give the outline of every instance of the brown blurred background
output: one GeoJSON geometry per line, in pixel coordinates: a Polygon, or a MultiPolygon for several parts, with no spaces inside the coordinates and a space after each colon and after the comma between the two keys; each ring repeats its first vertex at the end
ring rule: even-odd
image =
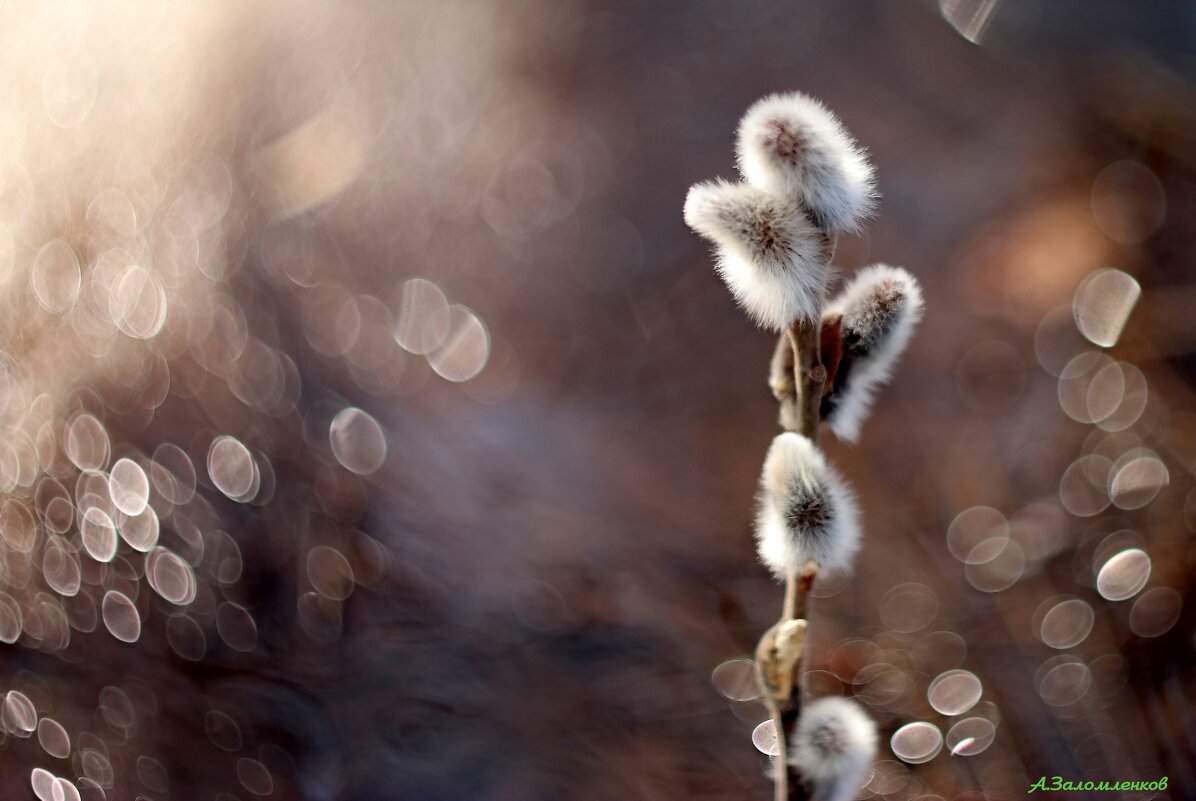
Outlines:
{"type": "Polygon", "coordinates": [[[1116,797],[1196,798],[1194,642],[1196,297],[1196,7],[1177,3],[711,0],[688,3],[555,0],[148,4],[132,1],[4,5],[0,81],[0,640],[0,787],[5,798],[290,799],[764,799],[770,794],[747,655],[779,611],[780,590],[755,561],[750,527],[757,470],[777,426],[764,375],[773,343],[737,311],[679,210],[691,182],[733,174],[733,127],[749,103],[770,91],[799,89],[824,99],[873,155],[884,200],[868,233],[839,245],[843,273],[877,260],[907,266],[924,282],[929,314],[856,447],[826,445],[861,495],[867,535],[855,578],[818,585],[810,692],[856,695],[882,725],[882,745],[863,797],[961,800],[1022,797],[1041,775],[1077,781],[1169,779],[1167,791],[1116,797]]]}

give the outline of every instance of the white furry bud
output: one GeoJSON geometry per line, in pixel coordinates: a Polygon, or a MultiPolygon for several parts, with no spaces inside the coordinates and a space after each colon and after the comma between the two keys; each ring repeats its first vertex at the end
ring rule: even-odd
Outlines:
{"type": "Polygon", "coordinates": [[[835,115],[817,100],[800,93],[768,95],[751,106],[739,124],[737,149],[740,172],[748,183],[763,189],[795,198],[810,209],[819,225],[831,232],[850,232],[858,230],[861,221],[873,211],[876,197],[874,172],[866,156],[835,115]]]}
{"type": "Polygon", "coordinates": [[[825,697],[809,704],[801,711],[790,752],[790,757],[806,781],[813,801],[852,801],[858,794],[866,772],[875,758],[877,746],[877,731],[874,723],[858,704],[843,697],[825,697]]]}
{"type": "Polygon", "coordinates": [[[761,478],[760,499],[756,528],[758,552],[761,559],[778,577],[799,570],[811,559],[817,562],[822,572],[832,573],[848,569],[860,543],[859,515],[854,495],[837,471],[828,464],[820,451],[809,439],[797,433],[785,432],[774,439],[766,458],[761,478]]]}
{"type": "Polygon", "coordinates": [[[822,412],[840,439],[854,442],[870,410],[875,391],[889,379],[893,368],[904,350],[923,311],[922,292],[916,279],[904,269],[878,264],[861,270],[829,305],[825,315],[841,314],[842,359],[828,395],[824,398],[822,412]]]}
{"type": "Polygon", "coordinates": [[[689,190],[684,209],[684,220],[694,231],[716,244],[716,269],[738,302],[759,325],[780,331],[800,317],[812,318],[818,315],[825,291],[829,272],[822,236],[795,201],[743,184],[734,184],[721,180],[696,184],[689,190]]]}

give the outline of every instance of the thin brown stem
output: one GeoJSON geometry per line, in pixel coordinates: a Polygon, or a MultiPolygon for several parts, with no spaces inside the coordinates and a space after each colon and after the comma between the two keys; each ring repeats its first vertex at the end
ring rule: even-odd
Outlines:
{"type": "Polygon", "coordinates": [[[813,441],[817,440],[817,431],[820,420],[820,408],[827,372],[820,359],[820,323],[819,319],[801,318],[787,330],[794,352],[794,375],[798,399],[797,419],[798,423],[797,432],[813,441]]]}
{"type": "Polygon", "coordinates": [[[812,560],[807,563],[802,571],[797,577],[795,584],[795,606],[793,618],[806,620],[808,599],[818,572],[818,564],[812,560]]]}
{"type": "Polygon", "coordinates": [[[809,561],[800,573],[791,573],[787,578],[782,620],[805,619],[809,593],[817,573],[818,567],[816,562],[809,561]]]}
{"type": "Polygon", "coordinates": [[[769,385],[773,395],[779,403],[778,423],[785,431],[796,431],[799,425],[796,414],[798,398],[795,380],[795,354],[788,331],[781,334],[778,338],[770,366],[769,385]]]}
{"type": "MultiPolygon", "coordinates": [[[[804,647],[792,666],[791,693],[787,709],[782,710],[780,730],[786,749],[792,741],[804,699],[805,682],[804,647]]],[[[791,619],[805,621],[810,593],[818,571],[817,563],[809,560],[800,574],[791,577],[787,583],[786,612],[793,614],[791,619]],[[789,598],[790,593],[789,586],[792,586],[792,603],[789,598]]],[[[803,801],[808,797],[798,769],[785,754],[784,764],[788,801],[803,801]]]]}
{"type": "Polygon", "coordinates": [[[782,615],[781,620],[787,620],[797,619],[798,599],[798,578],[797,574],[790,572],[787,576],[782,615]]]}
{"type": "MultiPolygon", "coordinates": [[[[821,361],[820,348],[821,328],[819,319],[800,319],[788,329],[794,352],[794,376],[797,389],[797,409],[798,433],[816,442],[821,413],[821,405],[827,372],[821,361]]],[[[788,683],[790,693],[785,703],[780,704],[780,727],[778,737],[782,750],[781,762],[785,775],[786,801],[806,801],[806,790],[799,771],[792,763],[787,752],[799,719],[804,687],[803,654],[799,654],[792,664],[792,675],[788,683]]],[[[800,572],[791,572],[787,578],[783,618],[789,620],[805,619],[809,592],[818,568],[814,562],[808,562],[800,572]]]]}
{"type": "Polygon", "coordinates": [[[795,798],[804,799],[804,788],[800,780],[788,768],[786,756],[786,740],[783,733],[794,726],[800,707],[800,693],[796,692],[794,682],[799,673],[799,666],[804,649],[807,622],[802,619],[789,619],[780,621],[768,630],[761,639],[756,652],[757,673],[777,736],[780,755],[775,764],[775,798],[779,801],[788,801],[795,798]]]}
{"type": "MultiPolygon", "coordinates": [[[[819,566],[811,560],[799,571],[793,571],[787,577],[781,620],[764,634],[757,648],[757,668],[766,704],[775,728],[780,753],[775,764],[774,801],[808,801],[808,792],[799,770],[790,761],[788,750],[799,719],[804,691],[803,668],[808,598],[819,566]]],[[[821,358],[821,319],[816,316],[797,320],[787,329],[772,360],[770,381],[774,394],[781,403],[781,425],[816,442],[821,415],[821,405],[828,374],[821,358]],[[792,368],[792,382],[781,372],[792,368]],[[792,355],[783,352],[786,338],[792,355]]],[[[835,247],[835,239],[828,236],[824,241],[828,265],[835,247]]]]}

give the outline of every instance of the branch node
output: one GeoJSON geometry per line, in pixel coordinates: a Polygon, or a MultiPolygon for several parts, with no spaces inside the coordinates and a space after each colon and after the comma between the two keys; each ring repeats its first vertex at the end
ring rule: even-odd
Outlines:
{"type": "Polygon", "coordinates": [[[804,651],[805,637],[808,625],[805,619],[781,620],[768,630],[760,640],[756,655],[758,673],[765,696],[779,709],[788,708],[792,703],[795,686],[795,676],[804,651]]]}

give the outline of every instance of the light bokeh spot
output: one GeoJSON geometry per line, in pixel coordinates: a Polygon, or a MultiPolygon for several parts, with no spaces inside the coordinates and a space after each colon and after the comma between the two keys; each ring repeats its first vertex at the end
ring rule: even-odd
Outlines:
{"type": "Polygon", "coordinates": [[[330,546],[321,545],[313,548],[309,551],[307,559],[307,573],[314,589],[324,597],[334,600],[344,600],[352,594],[354,587],[354,577],[352,567],[343,554],[330,546]]]}
{"type": "Polygon", "coordinates": [[[1048,660],[1037,670],[1035,677],[1035,686],[1044,702],[1053,707],[1065,707],[1080,702],[1092,687],[1092,676],[1091,671],[1085,662],[1071,655],[1060,655],[1048,660]]]}
{"type": "Polygon", "coordinates": [[[1149,504],[1170,481],[1169,472],[1161,460],[1154,453],[1145,453],[1132,458],[1117,467],[1109,485],[1109,497],[1119,509],[1130,510],[1139,509],[1149,504]]]}
{"type": "Polygon", "coordinates": [[[962,37],[974,44],[981,44],[985,33],[1000,5],[1000,0],[939,0],[939,8],[944,20],[950,24],[962,37]]]}
{"type": "Polygon", "coordinates": [[[490,339],[488,331],[479,317],[469,308],[459,305],[453,305],[437,314],[447,320],[443,324],[447,331],[444,341],[439,347],[427,354],[428,362],[436,373],[449,381],[464,382],[479,374],[485,366],[490,354],[490,339]]]}
{"type": "Polygon", "coordinates": [[[146,340],[155,337],[166,323],[169,305],[166,291],[155,275],[149,270],[137,264],[128,266],[110,293],[109,311],[117,328],[131,338],[146,340]]]}
{"type": "Polygon", "coordinates": [[[1008,538],[993,538],[980,543],[970,551],[965,561],[965,577],[974,588],[980,591],[994,593],[1007,589],[1021,579],[1027,566],[1024,551],[1018,543],[1008,538]]]}
{"type": "Polygon", "coordinates": [[[1130,617],[1130,628],[1138,637],[1151,638],[1162,636],[1171,630],[1178,622],[1183,606],[1182,596],[1173,588],[1164,586],[1153,588],[1142,593],[1131,608],[1130,617]]]}
{"type": "Polygon", "coordinates": [[[192,568],[187,562],[174,552],[157,545],[149,551],[145,559],[146,578],[152,589],[164,599],[178,606],[185,606],[194,601],[198,591],[197,582],[192,568]]]}
{"type": "Polygon", "coordinates": [[[961,714],[972,708],[980,699],[983,693],[983,687],[979,678],[972,672],[960,669],[945,671],[930,682],[927,692],[927,699],[933,709],[941,714],[953,716],[961,714]]]}
{"type": "Polygon", "coordinates": [[[121,592],[115,590],[111,590],[105,593],[101,606],[102,618],[106,628],[116,639],[128,643],[134,643],[139,639],[141,632],[141,620],[138,612],[133,602],[121,592]]]}
{"type": "Polygon", "coordinates": [[[891,737],[890,746],[894,755],[909,764],[919,764],[931,761],[940,751],[943,744],[943,736],[938,727],[928,722],[913,722],[900,727],[891,737]]]}
{"type": "Polygon", "coordinates": [[[5,730],[9,733],[22,738],[28,737],[36,730],[38,719],[37,711],[31,699],[24,693],[18,690],[10,690],[4,697],[3,708],[0,714],[5,730]]]}
{"type": "Polygon", "coordinates": [[[203,629],[193,618],[186,614],[180,613],[171,616],[167,622],[167,639],[172,651],[182,659],[195,662],[201,661],[207,653],[207,645],[206,636],[203,629]]]}
{"type": "Polygon", "coordinates": [[[75,466],[84,471],[92,471],[101,470],[107,463],[110,451],[110,442],[106,429],[97,418],[89,414],[80,414],[68,424],[66,435],[66,452],[68,457],[75,466]]]}
{"type": "Polygon", "coordinates": [[[1129,548],[1109,558],[1099,570],[1096,581],[1098,592],[1106,599],[1112,601],[1120,601],[1129,599],[1141,591],[1149,579],[1152,566],[1150,556],[1140,548],[1129,548]]]}
{"type": "Polygon", "coordinates": [[[947,546],[952,555],[959,560],[966,563],[976,547],[984,541],[1007,539],[1009,535],[1009,524],[1004,515],[994,508],[987,506],[975,506],[961,511],[954,519],[947,530],[947,546]]]}
{"type": "Polygon", "coordinates": [[[419,355],[426,354],[439,347],[447,338],[449,331],[449,317],[443,313],[448,309],[448,302],[442,290],[430,280],[414,278],[407,281],[403,286],[397,324],[394,335],[399,345],[409,352],[419,355]]]}
{"type": "Polygon", "coordinates": [[[118,531],[122,539],[134,550],[145,553],[157,543],[160,531],[160,522],[156,511],[148,505],[141,513],[133,516],[118,515],[118,531]]]}
{"type": "Polygon", "coordinates": [[[273,792],[274,786],[272,775],[262,762],[249,758],[243,757],[236,762],[236,773],[243,788],[250,793],[257,796],[268,796],[273,792]]]}
{"type": "Polygon", "coordinates": [[[82,282],[79,260],[74,251],[68,244],[60,239],[54,239],[42,246],[35,259],[30,275],[31,287],[36,298],[43,308],[52,313],[62,314],[70,310],[79,295],[82,282]]]}
{"type": "Polygon", "coordinates": [[[208,472],[213,483],[221,492],[232,500],[243,501],[252,500],[248,496],[254,488],[257,469],[249,449],[240,441],[232,436],[222,435],[213,440],[208,453],[208,472]]]}
{"type": "Polygon", "coordinates": [[[115,524],[109,515],[97,506],[90,506],[85,511],[79,525],[80,535],[84,548],[93,559],[100,562],[110,562],[115,556],[118,545],[118,538],[115,524]]]}
{"type": "Polygon", "coordinates": [[[219,710],[209,710],[204,717],[205,731],[213,745],[226,752],[235,753],[241,749],[243,741],[242,734],[239,726],[231,716],[219,710]]]}
{"type": "Polygon", "coordinates": [[[109,488],[113,504],[122,512],[131,516],[139,515],[144,511],[148,503],[150,485],[145,471],[133,460],[123,457],[112,466],[109,482],[109,488]]]}
{"type": "Polygon", "coordinates": [[[358,408],[350,407],[339,412],[330,423],[330,442],[333,453],[338,462],[347,469],[360,475],[367,475],[377,471],[385,461],[387,450],[386,436],[380,424],[369,414],[358,408]]]}
{"type": "Polygon", "coordinates": [[[1077,328],[1092,343],[1102,347],[1111,347],[1117,343],[1135,305],[1141,295],[1141,287],[1135,278],[1127,273],[1114,269],[1104,269],[1091,274],[1082,281],[1075,293],[1073,300],[1073,312],[1077,328]]]}
{"type": "Polygon", "coordinates": [[[775,727],[771,719],[767,719],[757,725],[752,732],[752,741],[757,750],[770,757],[780,756],[780,747],[775,727]]]}
{"type": "Polygon", "coordinates": [[[223,602],[217,610],[216,619],[217,630],[222,640],[231,648],[237,651],[246,652],[253,651],[257,645],[258,633],[257,626],[251,614],[242,606],[229,602],[223,602]]]}
{"type": "Polygon", "coordinates": [[[1093,628],[1095,617],[1092,607],[1086,602],[1077,598],[1072,598],[1061,601],[1050,608],[1043,617],[1037,634],[1044,643],[1058,650],[1073,648],[1085,640],[1093,628]]]}
{"type": "Polygon", "coordinates": [[[937,613],[939,605],[937,594],[928,585],[917,583],[904,583],[890,589],[882,598],[878,610],[882,623],[892,630],[903,633],[912,633],[922,630],[932,623],[937,613]]]}
{"type": "Polygon", "coordinates": [[[56,799],[54,793],[56,778],[53,774],[42,768],[35,768],[31,771],[30,778],[31,787],[36,797],[41,801],[62,801],[62,798],[56,799]]]}
{"type": "Polygon", "coordinates": [[[754,661],[746,658],[739,658],[724,661],[715,668],[711,675],[712,684],[719,693],[729,700],[743,702],[754,700],[762,695],[758,680],[754,661]]]}
{"type": "Polygon", "coordinates": [[[949,730],[946,736],[946,745],[951,754],[957,756],[972,756],[982,753],[995,741],[996,727],[992,721],[982,717],[971,717],[956,722],[949,730]]]}
{"type": "Polygon", "coordinates": [[[1060,480],[1059,491],[1060,504],[1070,513],[1078,517],[1093,517],[1106,509],[1110,503],[1107,487],[1108,478],[1112,463],[1108,458],[1100,454],[1089,454],[1080,457],[1067,467],[1060,480]]]}

